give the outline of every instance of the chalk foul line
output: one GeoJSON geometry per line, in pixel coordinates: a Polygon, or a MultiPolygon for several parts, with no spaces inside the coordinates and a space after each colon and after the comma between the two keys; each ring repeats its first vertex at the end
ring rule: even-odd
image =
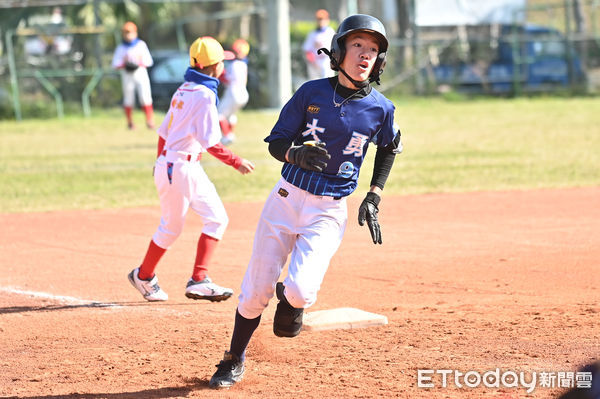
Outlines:
{"type": "Polygon", "coordinates": [[[68,296],[56,295],[48,293],[35,291],[25,290],[13,287],[0,287],[0,292],[4,292],[12,294],[28,296],[36,298],[52,300],[53,301],[68,305],[95,307],[120,307],[122,306],[114,303],[89,300],[68,296]]]}

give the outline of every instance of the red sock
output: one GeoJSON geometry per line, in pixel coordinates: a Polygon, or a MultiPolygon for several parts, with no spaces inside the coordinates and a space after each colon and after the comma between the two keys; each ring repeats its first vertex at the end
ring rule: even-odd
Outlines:
{"type": "Polygon", "coordinates": [[[154,116],[153,109],[153,105],[151,104],[143,106],[142,107],[146,115],[146,120],[148,127],[153,126],[153,114],[154,116]]]}
{"type": "Polygon", "coordinates": [[[151,240],[144,259],[139,269],[138,277],[145,280],[153,278],[155,273],[154,273],[158,263],[163,255],[167,251],[155,244],[153,240],[151,240]]]}
{"type": "Polygon", "coordinates": [[[227,136],[231,131],[231,126],[227,120],[223,119],[222,118],[219,122],[222,133],[223,136],[227,136]]]}
{"type": "Polygon", "coordinates": [[[132,107],[128,106],[124,106],[124,109],[126,116],[129,127],[133,125],[132,114],[132,107]]]}
{"type": "Polygon", "coordinates": [[[201,234],[201,235],[198,241],[196,258],[192,276],[192,279],[197,282],[202,281],[206,277],[207,269],[209,263],[212,257],[214,251],[219,241],[216,239],[205,234],[201,234]]]}

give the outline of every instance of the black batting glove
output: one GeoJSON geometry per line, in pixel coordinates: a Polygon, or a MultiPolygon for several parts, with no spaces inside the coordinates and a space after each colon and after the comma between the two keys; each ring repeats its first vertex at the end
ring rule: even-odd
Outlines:
{"type": "Polygon", "coordinates": [[[327,161],[331,158],[326,149],[324,143],[312,144],[306,144],[290,147],[287,154],[287,159],[289,163],[295,164],[304,169],[313,171],[320,172],[327,166],[327,161]]]}
{"type": "Polygon", "coordinates": [[[358,222],[360,226],[363,226],[366,219],[374,245],[375,244],[382,244],[382,240],[381,231],[377,216],[378,212],[378,206],[381,199],[379,195],[373,192],[368,192],[365,198],[360,205],[358,215],[358,222]]]}

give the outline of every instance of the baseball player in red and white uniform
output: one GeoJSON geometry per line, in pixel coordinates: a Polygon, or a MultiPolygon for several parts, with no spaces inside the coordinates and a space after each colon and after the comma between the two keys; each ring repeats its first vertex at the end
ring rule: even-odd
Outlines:
{"type": "Polygon", "coordinates": [[[335,77],[312,80],[302,85],[282,109],[278,120],[265,140],[273,157],[282,162],[281,176],[266,201],[256,229],[252,253],[241,287],[230,346],[209,382],[212,388],[229,388],[243,377],[246,349],[266,307],[275,293],[279,301],[273,319],[273,334],[282,337],[294,337],[300,333],[303,321],[303,310],[314,304],[330,261],[340,245],[347,222],[346,198],[357,188],[358,175],[370,144],[377,146],[370,188],[358,210],[358,224],[367,222],[373,244],[382,244],[382,237],[378,217],[380,196],[397,154],[401,151],[400,131],[393,121],[395,108],[392,102],[370,85],[378,81],[384,68],[388,42],[383,24],[373,16],[358,14],[347,17],[340,25],[331,43],[331,50],[323,49],[330,57],[331,67],[341,72],[335,77]],[[288,260],[286,278],[278,282],[288,260]]]}
{"type": "Polygon", "coordinates": [[[122,34],[123,40],[116,48],[113,56],[112,67],[121,71],[121,75],[123,96],[123,105],[127,120],[128,128],[135,129],[132,116],[132,111],[135,104],[135,96],[137,92],[139,102],[146,115],[146,123],[148,128],[154,129],[153,105],[150,83],[147,68],[153,65],[153,60],[146,43],[142,40],[138,38],[138,33],[137,26],[132,22],[126,22],[122,28],[122,34]]]}
{"type": "Polygon", "coordinates": [[[315,14],[317,24],[317,28],[309,33],[302,45],[307,67],[308,79],[311,80],[334,76],[334,72],[330,67],[330,61],[328,56],[322,53],[320,55],[317,51],[321,48],[328,48],[335,33],[335,30],[329,26],[330,22],[328,10],[320,9],[315,14]]]}
{"type": "Polygon", "coordinates": [[[235,55],[235,59],[226,64],[225,72],[222,76],[221,81],[225,84],[225,89],[218,106],[221,130],[223,134],[222,143],[229,146],[235,139],[234,129],[237,122],[237,117],[236,113],[244,107],[248,102],[249,98],[249,94],[246,87],[248,76],[248,62],[247,58],[250,48],[249,43],[245,40],[240,38],[234,41],[232,45],[232,50],[235,55]]]}
{"type": "Polygon", "coordinates": [[[128,274],[129,282],[149,301],[165,301],[169,296],[160,288],[154,271],[160,259],[182,232],[186,215],[189,207],[203,219],[203,229],[198,241],[193,271],[186,287],[185,294],[188,298],[218,301],[228,299],[234,291],[216,284],[208,277],[207,271],[212,255],[228,224],[227,214],[214,186],[203,169],[200,160],[203,153],[207,152],[244,175],[254,171],[254,164],[234,154],[220,143],[221,134],[217,109],[219,77],[224,71],[223,60],[234,56],[224,51],[220,43],[212,37],[199,37],[190,47],[190,66],[184,74],[185,81],[172,96],[170,108],[158,130],[159,138],[154,173],[154,180],[160,198],[161,214],[160,224],[153,236],[142,264],[128,274]]]}

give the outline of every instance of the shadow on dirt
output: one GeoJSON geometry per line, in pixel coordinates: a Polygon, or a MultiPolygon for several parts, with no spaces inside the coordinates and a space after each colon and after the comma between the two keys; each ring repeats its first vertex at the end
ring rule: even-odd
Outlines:
{"type": "MultiPolygon", "coordinates": [[[[53,304],[29,306],[14,306],[0,307],[0,315],[5,314],[19,313],[36,312],[44,312],[83,309],[90,308],[109,308],[132,307],[149,307],[156,306],[152,302],[140,301],[138,302],[93,302],[82,304],[53,304]]],[[[166,306],[170,307],[175,306],[185,306],[188,304],[180,303],[166,304],[162,303],[161,306],[166,306]]]]}
{"type": "Polygon", "coordinates": [[[112,393],[78,393],[49,395],[27,396],[20,396],[2,397],[5,399],[138,399],[142,398],[147,399],[160,399],[185,397],[194,390],[210,389],[207,380],[195,378],[185,381],[186,385],[182,386],[150,389],[132,392],[112,393]]]}

